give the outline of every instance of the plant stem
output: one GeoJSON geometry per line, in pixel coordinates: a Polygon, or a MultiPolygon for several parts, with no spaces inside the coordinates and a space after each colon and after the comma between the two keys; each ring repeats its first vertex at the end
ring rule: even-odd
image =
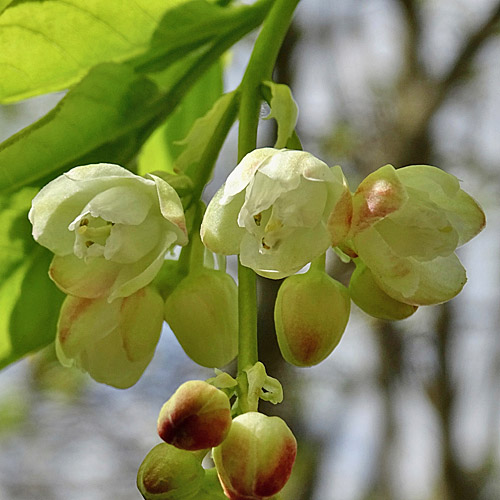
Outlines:
{"type": "Polygon", "coordinates": [[[309,271],[320,271],[324,272],[325,271],[326,259],[326,252],[314,259],[311,263],[309,271]]]}
{"type": "MultiPolygon", "coordinates": [[[[256,148],[260,107],[262,99],[260,88],[262,82],[271,79],[273,70],[280,47],[287,32],[295,9],[300,0],[276,0],[264,22],[262,29],[257,39],[249,62],[240,86],[241,97],[239,117],[238,156],[239,162],[249,152],[256,148]]],[[[257,315],[256,276],[252,270],[243,266],[239,262],[238,266],[239,292],[239,345],[238,368],[239,378],[243,379],[243,370],[252,366],[258,361],[257,336],[257,315]]],[[[241,387],[240,400],[244,407],[247,403],[242,401],[246,395],[245,387],[241,387]]]]}
{"type": "Polygon", "coordinates": [[[261,32],[257,39],[248,65],[241,83],[242,97],[240,107],[240,120],[238,144],[238,160],[240,161],[245,155],[256,147],[257,132],[260,108],[262,99],[260,88],[261,82],[272,79],[272,72],[281,46],[290,24],[295,9],[300,0],[276,0],[264,22],[261,32]]]}

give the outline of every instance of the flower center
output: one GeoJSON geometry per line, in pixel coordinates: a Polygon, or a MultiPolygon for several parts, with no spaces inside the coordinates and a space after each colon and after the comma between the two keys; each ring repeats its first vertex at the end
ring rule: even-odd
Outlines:
{"type": "Polygon", "coordinates": [[[75,228],[75,239],[74,252],[77,257],[83,258],[103,255],[105,245],[114,223],[105,220],[100,217],[95,217],[88,215],[84,215],[77,224],[75,228]]]}

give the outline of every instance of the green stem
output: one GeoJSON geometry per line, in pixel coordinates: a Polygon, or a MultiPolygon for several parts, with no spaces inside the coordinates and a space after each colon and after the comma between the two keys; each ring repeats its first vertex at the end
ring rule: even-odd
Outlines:
{"type": "Polygon", "coordinates": [[[294,11],[300,0],[276,0],[264,22],[261,32],[257,39],[248,65],[241,83],[242,97],[240,107],[240,120],[238,150],[239,160],[256,147],[256,142],[260,108],[262,99],[260,88],[263,81],[272,79],[272,73],[279,51],[292,19],[294,11]]]}
{"type": "MultiPolygon", "coordinates": [[[[257,39],[240,86],[241,96],[239,115],[238,157],[239,162],[249,152],[256,148],[259,115],[262,98],[260,87],[263,81],[271,79],[273,70],[281,45],[289,27],[295,8],[300,0],[276,0],[265,20],[261,31],[257,39]]],[[[252,366],[258,361],[257,336],[257,315],[256,276],[252,270],[243,266],[239,262],[238,266],[239,292],[239,341],[238,374],[240,385],[239,399],[242,411],[248,411],[246,397],[247,390],[246,379],[243,370],[252,366]]]]}
{"type": "Polygon", "coordinates": [[[326,261],[326,252],[321,255],[312,261],[310,267],[309,271],[320,271],[324,272],[325,271],[326,261]]]}

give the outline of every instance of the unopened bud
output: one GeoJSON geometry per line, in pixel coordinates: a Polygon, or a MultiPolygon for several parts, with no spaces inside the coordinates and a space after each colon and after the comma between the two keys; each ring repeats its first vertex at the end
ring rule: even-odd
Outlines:
{"type": "Polygon", "coordinates": [[[202,366],[213,368],[225,366],[237,355],[238,318],[237,287],[232,277],[220,270],[206,269],[201,272],[189,275],[182,281],[167,299],[165,303],[165,318],[185,352],[191,359],[202,366]]]}
{"type": "Polygon", "coordinates": [[[355,304],[366,313],[376,318],[388,320],[402,320],[412,315],[419,307],[398,301],[387,294],[382,290],[376,281],[372,273],[361,260],[356,263],[356,268],[351,277],[349,288],[350,295],[355,304]]]}
{"type": "Polygon", "coordinates": [[[190,500],[195,498],[203,483],[205,473],[200,460],[195,454],[184,450],[180,450],[166,443],[161,443],[153,448],[146,456],[139,469],[137,477],[137,486],[144,499],[149,500],[190,500]]]}
{"type": "Polygon", "coordinates": [[[277,337],[282,356],[288,362],[297,366],[309,366],[316,365],[327,357],[339,343],[348,321],[350,312],[350,300],[348,291],[344,286],[321,271],[310,271],[306,273],[288,277],[283,283],[279,289],[276,301],[274,314],[277,337]]]}
{"type": "Polygon", "coordinates": [[[231,425],[230,402],[225,393],[204,381],[194,380],[182,384],[168,401],[163,406],[158,417],[158,433],[160,438],[178,448],[191,451],[211,448],[219,445],[225,438],[231,425]]]}
{"type": "Polygon", "coordinates": [[[232,500],[252,500],[265,499],[271,497],[279,492],[289,479],[296,456],[297,446],[295,438],[285,422],[280,417],[271,417],[255,412],[249,412],[236,417],[233,421],[229,434],[222,444],[213,450],[213,457],[222,486],[227,497],[232,500]]]}

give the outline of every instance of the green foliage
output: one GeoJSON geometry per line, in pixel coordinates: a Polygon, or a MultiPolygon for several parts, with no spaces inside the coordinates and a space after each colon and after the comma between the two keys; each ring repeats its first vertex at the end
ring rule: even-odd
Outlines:
{"type": "Polygon", "coordinates": [[[2,76],[0,84],[0,102],[12,102],[29,97],[70,87],[83,77],[91,67],[103,62],[119,62],[142,53],[148,48],[150,39],[159,25],[163,15],[176,5],[186,0],[151,0],[139,3],[133,0],[112,1],[90,0],[53,1],[44,2],[35,1],[13,1],[0,16],[0,36],[2,76]]]}
{"type": "Polygon", "coordinates": [[[13,196],[0,198],[0,309],[2,313],[0,317],[0,368],[18,359],[25,354],[38,349],[50,343],[54,338],[58,313],[63,296],[48,278],[47,271],[52,255],[49,251],[37,245],[31,238],[27,212],[33,193],[33,189],[24,189],[13,196]]]}

